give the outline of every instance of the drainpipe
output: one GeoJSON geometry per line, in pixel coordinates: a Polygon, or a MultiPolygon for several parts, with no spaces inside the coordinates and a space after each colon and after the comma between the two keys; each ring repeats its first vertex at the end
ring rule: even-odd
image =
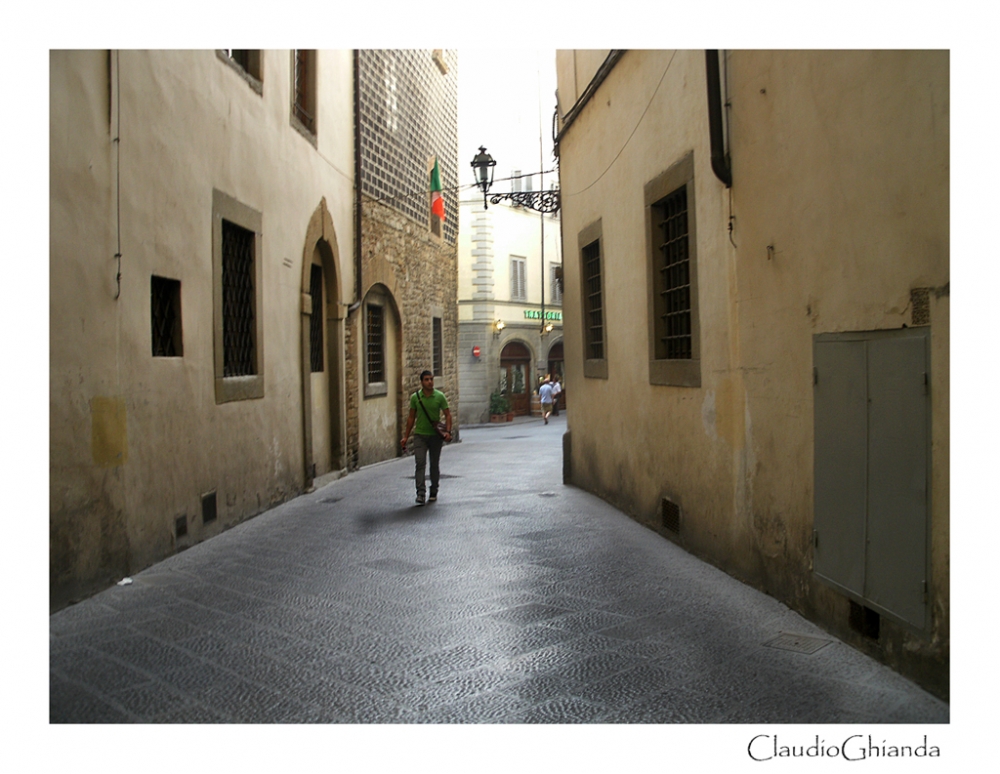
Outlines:
{"type": "Polygon", "coordinates": [[[722,104],[719,61],[719,50],[706,50],[706,66],[708,106],[712,169],[717,177],[729,189],[732,184],[732,175],[728,157],[725,152],[723,133],[722,114],[722,104]]]}
{"type": "Polygon", "coordinates": [[[355,151],[355,279],[356,290],[354,303],[348,308],[348,314],[352,313],[360,306],[362,298],[362,216],[361,137],[360,98],[359,51],[355,49],[353,54],[354,62],[354,129],[355,151]]]}

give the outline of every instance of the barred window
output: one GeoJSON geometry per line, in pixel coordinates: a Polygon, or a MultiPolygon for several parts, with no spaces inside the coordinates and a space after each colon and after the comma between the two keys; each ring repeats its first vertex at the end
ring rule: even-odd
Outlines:
{"type": "Polygon", "coordinates": [[[432,320],[432,336],[433,340],[432,344],[433,354],[433,375],[440,376],[443,372],[443,342],[442,319],[435,316],[432,320]]]}
{"type": "Polygon", "coordinates": [[[657,359],[692,359],[691,294],[690,270],[688,251],[688,218],[686,186],[682,186],[654,205],[661,237],[659,245],[660,263],[657,268],[659,304],[658,303],[656,354],[657,359]]]}
{"type": "Polygon", "coordinates": [[[596,240],[583,248],[584,312],[586,339],[586,358],[597,360],[604,358],[604,330],[602,296],[601,260],[600,241],[596,240]]]}
{"type": "Polygon", "coordinates": [[[311,268],[310,283],[310,292],[312,303],[312,308],[310,322],[310,348],[311,372],[324,372],[324,359],[323,336],[324,327],[323,312],[323,273],[321,265],[313,264],[311,268]]]}
{"type": "Polygon", "coordinates": [[[688,153],[644,185],[644,201],[646,216],[649,380],[651,384],[698,388],[701,384],[701,365],[698,287],[697,234],[693,151],[688,153]]]}
{"type": "Polygon", "coordinates": [[[152,357],[178,357],[183,355],[180,302],[180,281],[155,276],[151,277],[151,315],[152,357]]]}
{"type": "Polygon", "coordinates": [[[384,308],[380,305],[374,304],[367,304],[366,309],[367,374],[367,380],[368,384],[386,382],[385,371],[384,308]]]}
{"type": "Polygon", "coordinates": [[[255,233],[224,219],[222,227],[223,342],[224,377],[252,375],[256,374],[256,319],[254,278],[255,274],[255,233]]]}
{"type": "Polygon", "coordinates": [[[293,114],[308,132],[315,134],[316,130],[316,58],[314,50],[294,50],[293,114]]]}
{"type": "Polygon", "coordinates": [[[523,301],[527,300],[526,285],[526,258],[512,257],[510,267],[510,288],[511,300],[519,301],[523,301]]]}

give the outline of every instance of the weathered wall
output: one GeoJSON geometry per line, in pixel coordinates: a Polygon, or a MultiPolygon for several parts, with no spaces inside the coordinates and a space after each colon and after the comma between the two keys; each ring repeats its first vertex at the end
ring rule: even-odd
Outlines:
{"type": "Polygon", "coordinates": [[[682,508],[681,542],[691,550],[792,605],[940,694],[947,694],[948,622],[948,173],[948,52],[730,52],[727,71],[733,186],[728,191],[710,170],[704,51],[630,51],[625,54],[561,140],[560,155],[566,257],[565,332],[568,381],[590,410],[570,417],[569,465],[572,480],[600,494],[664,534],[658,503],[668,496],[682,508]],[[891,329],[927,323],[914,317],[910,291],[928,289],[932,374],[931,629],[915,634],[883,617],[880,643],[867,642],[847,627],[847,600],[817,582],[812,574],[813,482],[812,340],[815,333],[891,329]],[[689,152],[693,152],[702,386],[694,388],[650,385],[645,370],[648,343],[643,185],[689,152]],[[608,379],[584,378],[582,305],[578,233],[601,219],[608,379]],[[628,431],[610,435],[603,429],[624,422],[628,431]],[[622,420],[622,406],[633,412],[633,420],[622,420]]]}
{"type": "MultiPolygon", "coordinates": [[[[290,51],[264,51],[260,94],[214,51],[125,51],[109,53],[101,51],[52,52],[50,56],[50,376],[51,578],[53,605],[59,605],[215,533],[301,491],[304,483],[303,396],[301,363],[303,255],[308,261],[314,250],[305,244],[308,223],[324,198],[333,227],[331,248],[338,258],[352,255],[351,52],[318,52],[320,85],[316,147],[290,125],[290,51]],[[263,353],[264,397],[219,404],[215,398],[212,227],[214,189],[261,213],[263,353]],[[151,357],[150,284],[152,274],[181,281],[182,357],[151,357]],[[201,523],[201,496],[217,491],[218,519],[201,523]],[[177,536],[176,518],[187,517],[187,536],[177,536]],[[116,282],[119,228],[121,237],[121,287],[116,282]]],[[[349,260],[339,268],[341,304],[352,299],[353,270],[349,260]]]]}

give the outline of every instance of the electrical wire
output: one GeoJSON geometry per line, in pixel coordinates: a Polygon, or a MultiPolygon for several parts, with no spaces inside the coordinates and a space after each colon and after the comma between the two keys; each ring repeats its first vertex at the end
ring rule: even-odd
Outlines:
{"type": "Polygon", "coordinates": [[[677,53],[676,49],[671,56],[661,77],[643,112],[625,143],[605,170],[590,184],[581,190],[571,193],[563,192],[562,196],[566,197],[578,195],[588,190],[598,183],[607,173],[616,162],[630,142],[635,133],[642,122],[662,84],[665,77],[670,68],[677,53]]]}

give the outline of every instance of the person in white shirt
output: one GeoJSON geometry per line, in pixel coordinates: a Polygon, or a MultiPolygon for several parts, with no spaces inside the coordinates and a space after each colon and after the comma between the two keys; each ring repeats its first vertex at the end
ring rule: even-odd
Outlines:
{"type": "Polygon", "coordinates": [[[559,378],[556,374],[551,377],[552,388],[553,406],[552,416],[559,416],[559,405],[558,396],[562,391],[562,387],[560,383],[559,378]]]}

